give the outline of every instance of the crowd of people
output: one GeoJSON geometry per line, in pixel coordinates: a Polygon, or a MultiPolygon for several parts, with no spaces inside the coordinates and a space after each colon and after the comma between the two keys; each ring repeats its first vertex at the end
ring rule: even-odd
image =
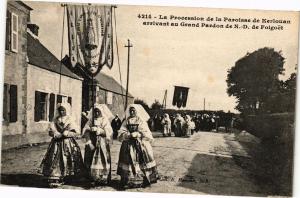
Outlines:
{"type": "Polygon", "coordinates": [[[66,182],[71,183],[77,180],[83,180],[94,186],[101,185],[110,185],[111,181],[111,165],[112,161],[110,151],[112,137],[122,142],[120,149],[118,161],[117,173],[120,177],[119,188],[122,189],[133,187],[145,187],[157,182],[158,174],[151,144],[154,139],[147,123],[149,116],[141,106],[135,104],[129,105],[126,111],[126,117],[122,124],[117,115],[110,123],[109,118],[111,113],[105,105],[95,104],[86,116],[86,120],[81,123],[85,123],[81,134],[70,113],[70,106],[68,103],[58,104],[55,117],[49,128],[49,135],[52,139],[42,161],[40,169],[50,187],[57,187],[66,182]],[[83,157],[76,138],[81,136],[85,143],[85,149],[83,157]]]}
{"type": "Polygon", "coordinates": [[[156,114],[151,118],[149,119],[148,124],[152,132],[153,131],[161,131],[164,136],[171,136],[171,132],[174,132],[175,137],[179,137],[183,136],[188,137],[195,132],[202,131],[213,131],[218,132],[221,126],[225,128],[225,132],[229,132],[229,129],[233,127],[235,119],[232,113],[228,112],[229,113],[205,113],[183,114],[177,113],[171,114],[165,113],[162,115],[156,114]]]}
{"type": "Polygon", "coordinates": [[[188,115],[187,115],[183,117],[179,114],[176,114],[176,116],[172,123],[172,121],[167,113],[165,113],[162,118],[160,123],[163,136],[171,136],[172,128],[176,137],[190,137],[193,133],[195,129],[195,125],[194,121],[192,121],[190,116],[188,115]],[[173,124],[173,128],[172,126],[173,124]]]}
{"type": "Polygon", "coordinates": [[[157,114],[151,118],[141,105],[136,104],[132,104],[127,107],[125,119],[121,120],[118,115],[113,116],[110,110],[103,104],[95,104],[90,111],[82,115],[81,130],[76,125],[71,114],[71,108],[69,103],[62,103],[57,105],[55,116],[49,127],[49,135],[52,139],[42,161],[40,169],[50,187],[57,187],[66,182],[71,183],[77,180],[83,180],[93,186],[102,185],[110,185],[111,181],[111,165],[112,161],[110,151],[111,144],[113,139],[117,139],[122,142],[119,153],[117,173],[120,177],[119,188],[122,189],[133,187],[145,187],[157,182],[158,174],[151,143],[154,139],[151,131],[161,131],[164,136],[172,136],[172,131],[176,137],[189,137],[199,131],[209,131],[213,130],[218,131],[219,126],[225,126],[226,132],[233,122],[232,114],[195,114],[191,115],[187,114],[181,115],[180,113],[172,114],[164,113],[161,117],[157,114]],[[82,156],[77,137],[81,137],[85,144],[84,151],[84,156],[82,156]]]}

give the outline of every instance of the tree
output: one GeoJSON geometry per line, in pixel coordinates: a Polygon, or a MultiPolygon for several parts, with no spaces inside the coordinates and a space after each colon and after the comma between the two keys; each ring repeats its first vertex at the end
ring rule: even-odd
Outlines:
{"type": "Polygon", "coordinates": [[[134,100],[134,104],[138,104],[142,105],[144,109],[145,109],[148,114],[150,109],[148,105],[144,100],[140,99],[139,100],[138,98],[134,100]]]}
{"type": "Polygon", "coordinates": [[[292,73],[289,78],[285,81],[280,81],[277,92],[273,92],[267,99],[265,103],[265,109],[266,109],[268,113],[274,113],[291,112],[295,112],[295,108],[296,90],[296,73],[292,73]]]}
{"type": "Polygon", "coordinates": [[[296,73],[292,73],[288,79],[282,83],[282,96],[283,104],[280,106],[284,107],[284,111],[293,112],[295,111],[296,92],[296,88],[297,80],[296,82],[297,78],[296,73]]]}
{"type": "Polygon", "coordinates": [[[151,109],[153,110],[156,109],[154,110],[163,109],[163,105],[157,100],[156,99],[152,105],[151,104],[151,109]]]}
{"type": "Polygon", "coordinates": [[[296,82],[297,84],[296,80],[297,78],[296,73],[292,73],[288,79],[284,82],[284,85],[283,85],[286,90],[286,91],[291,92],[293,92],[295,95],[296,89],[296,82]]]}
{"type": "Polygon", "coordinates": [[[245,56],[238,60],[232,68],[228,70],[227,80],[226,80],[228,88],[227,87],[227,92],[229,96],[233,96],[237,98],[237,103],[236,109],[243,113],[249,114],[254,113],[267,111],[266,107],[267,107],[266,103],[270,97],[276,95],[278,92],[280,85],[279,75],[283,73],[284,69],[283,67],[284,63],[284,59],[281,54],[281,51],[277,52],[272,48],[265,47],[257,50],[252,53],[247,53],[245,56]]]}

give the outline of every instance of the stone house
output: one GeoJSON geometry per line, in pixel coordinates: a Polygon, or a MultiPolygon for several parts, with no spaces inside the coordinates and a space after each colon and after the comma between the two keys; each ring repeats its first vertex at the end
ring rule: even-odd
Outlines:
{"type": "Polygon", "coordinates": [[[38,26],[30,23],[30,12],[32,9],[21,1],[8,1],[7,6],[7,19],[6,38],[5,59],[4,78],[3,101],[2,140],[2,149],[20,146],[20,145],[36,143],[47,141],[50,139],[47,133],[47,128],[54,115],[56,104],[65,101],[69,102],[72,106],[72,112],[78,125],[80,125],[81,117],[82,91],[82,83],[83,79],[74,74],[53,55],[38,39],[38,26]]]}
{"type": "MultiPolygon", "coordinates": [[[[124,118],[125,94],[125,90],[115,79],[100,72],[95,78],[92,84],[91,79],[84,74],[79,68],[71,68],[66,58],[60,61],[39,41],[38,34],[39,27],[31,23],[30,16],[31,7],[20,1],[8,1],[7,5],[6,36],[4,77],[2,125],[2,149],[6,149],[23,145],[44,142],[48,142],[50,138],[47,133],[47,129],[55,114],[56,105],[62,101],[69,102],[72,107],[72,114],[79,127],[81,123],[81,112],[90,110],[92,103],[92,86],[95,91],[94,97],[94,101],[105,104],[109,107],[113,114],[119,114],[120,119],[124,118]]],[[[128,96],[128,104],[133,103],[134,98],[130,93],[128,96]]]]}

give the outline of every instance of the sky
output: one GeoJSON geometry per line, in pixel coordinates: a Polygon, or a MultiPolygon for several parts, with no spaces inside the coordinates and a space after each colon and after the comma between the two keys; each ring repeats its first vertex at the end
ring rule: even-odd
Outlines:
{"type": "MultiPolygon", "coordinates": [[[[162,102],[165,90],[167,90],[167,108],[172,108],[172,99],[175,85],[190,87],[186,109],[202,110],[204,97],[206,101],[206,109],[213,110],[221,110],[235,112],[236,98],[228,96],[226,92],[227,86],[226,82],[227,72],[235,63],[240,58],[262,47],[271,47],[278,51],[282,50],[282,54],[286,59],[284,67],[286,71],[282,79],[287,79],[297,64],[298,46],[298,22],[299,16],[294,12],[285,12],[221,9],[162,7],[138,6],[129,6],[119,5],[116,11],[117,26],[114,28],[118,38],[122,83],[125,88],[126,82],[127,58],[127,50],[124,46],[130,38],[133,48],[131,47],[129,91],[134,97],[145,100],[150,106],[156,99],[162,102]],[[284,31],[253,30],[205,28],[172,27],[142,26],[142,20],[138,18],[138,14],[150,14],[154,16],[165,15],[209,17],[250,18],[286,19],[291,20],[292,24],[284,26],[284,31]]],[[[25,2],[32,8],[31,15],[31,22],[40,26],[39,35],[40,40],[59,60],[61,55],[61,40],[63,35],[63,56],[68,53],[66,25],[63,33],[63,7],[58,3],[32,2],[25,2]]],[[[111,76],[120,82],[118,64],[115,58],[113,69],[104,68],[100,71],[111,76]]]]}

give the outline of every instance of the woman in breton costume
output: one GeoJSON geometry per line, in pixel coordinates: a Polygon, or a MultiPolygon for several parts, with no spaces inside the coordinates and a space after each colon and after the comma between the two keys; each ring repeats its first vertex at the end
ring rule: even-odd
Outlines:
{"type": "Polygon", "coordinates": [[[83,136],[86,142],[84,160],[85,167],[87,167],[88,175],[93,185],[104,185],[109,183],[111,179],[111,166],[110,143],[113,133],[109,119],[111,119],[113,115],[107,107],[106,105],[102,104],[94,104],[94,111],[91,109],[88,116],[88,121],[83,129],[83,136]]]}
{"type": "Polygon", "coordinates": [[[145,111],[142,106],[136,104],[132,104],[127,108],[126,113],[126,119],[123,124],[119,132],[118,138],[122,143],[120,150],[118,166],[117,170],[117,174],[121,176],[120,188],[124,188],[125,186],[132,187],[143,187],[148,186],[152,183],[157,182],[158,175],[156,165],[154,158],[151,144],[154,140],[151,132],[148,127],[147,122],[149,115],[145,111]]]}
{"type": "Polygon", "coordinates": [[[183,133],[184,137],[190,137],[192,134],[192,130],[196,129],[195,128],[195,123],[192,121],[190,116],[188,115],[186,115],[185,118],[185,123],[183,125],[182,130],[183,128],[183,133]]]}
{"type": "Polygon", "coordinates": [[[183,136],[183,131],[182,129],[184,128],[182,128],[185,122],[183,117],[179,114],[176,114],[176,116],[174,120],[174,133],[176,137],[180,137],[183,136]]]}
{"type": "Polygon", "coordinates": [[[166,113],[165,113],[161,122],[163,131],[162,131],[163,133],[164,138],[166,136],[171,136],[171,121],[168,114],[166,113]]]}
{"type": "Polygon", "coordinates": [[[49,134],[52,138],[50,144],[41,164],[41,169],[42,173],[47,179],[48,183],[50,187],[57,187],[63,184],[66,180],[70,179],[74,179],[76,177],[83,176],[84,172],[84,166],[82,157],[80,149],[75,139],[75,137],[79,135],[79,128],[75,124],[72,118],[70,105],[67,103],[57,104],[57,108],[55,116],[53,120],[50,124],[49,130],[49,134]]]}

